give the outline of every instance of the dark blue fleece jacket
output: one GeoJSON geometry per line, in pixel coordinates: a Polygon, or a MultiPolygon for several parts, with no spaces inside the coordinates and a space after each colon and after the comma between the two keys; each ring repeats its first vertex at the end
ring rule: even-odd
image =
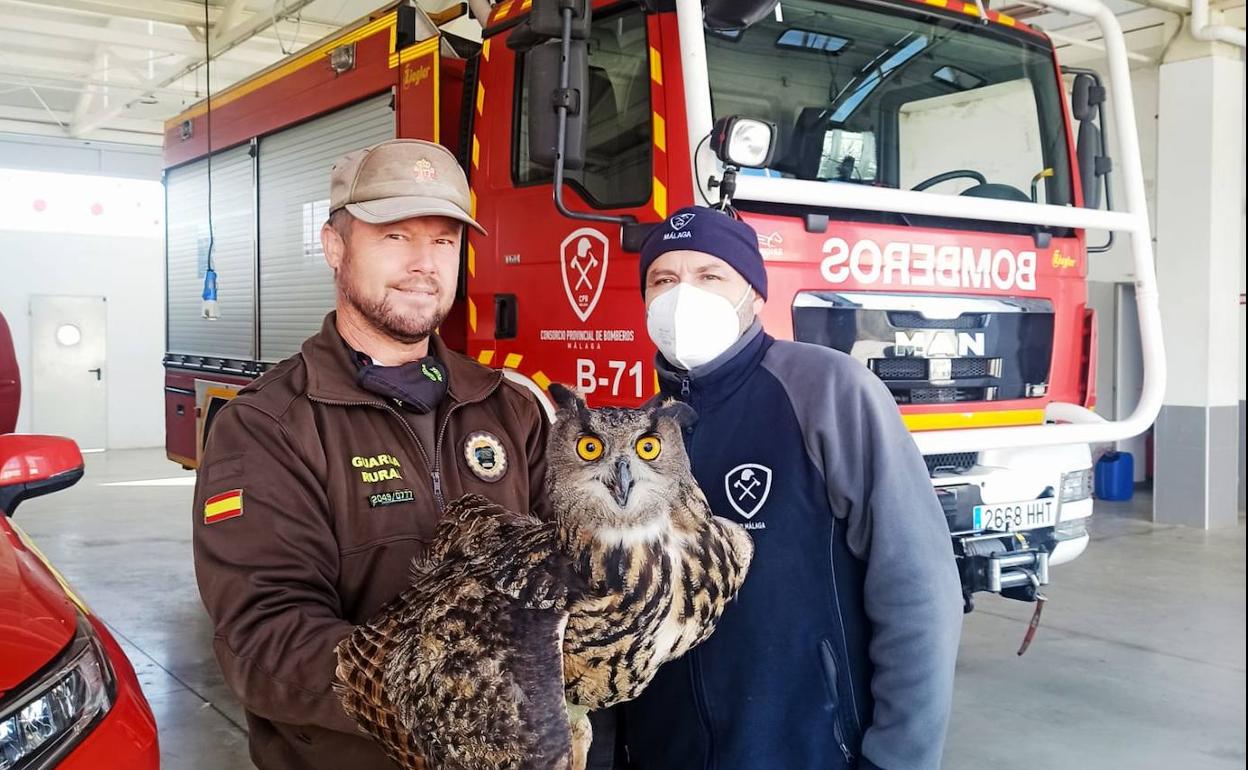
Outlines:
{"type": "Polygon", "coordinates": [[[939,766],[948,719],[963,605],[949,533],[922,459],[887,389],[862,364],[830,348],[773,340],[756,324],[724,356],[689,373],[673,368],[659,357],[661,391],[694,406],[699,420],[684,437],[694,473],[716,514],[748,527],[757,551],[739,599],[729,605],[712,637],[683,658],[665,664],[642,697],[625,707],[622,726],[630,760],[638,770],[825,770],[832,768],[926,769],[939,766]]]}

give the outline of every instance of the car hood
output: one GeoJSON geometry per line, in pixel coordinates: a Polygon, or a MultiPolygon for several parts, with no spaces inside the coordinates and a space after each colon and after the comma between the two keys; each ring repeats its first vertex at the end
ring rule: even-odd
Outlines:
{"type": "Polygon", "coordinates": [[[11,522],[0,517],[0,695],[21,684],[56,656],[71,640],[75,632],[78,614],[76,605],[51,569],[11,522]]]}

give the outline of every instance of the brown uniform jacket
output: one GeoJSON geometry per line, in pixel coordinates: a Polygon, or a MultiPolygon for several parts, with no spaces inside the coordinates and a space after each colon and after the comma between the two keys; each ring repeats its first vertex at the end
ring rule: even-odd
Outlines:
{"type": "Polygon", "coordinates": [[[301,351],[243,389],[213,422],[197,480],[193,532],[195,566],[201,595],[214,625],[213,647],[226,681],[247,712],[252,758],[262,770],[393,770],[394,766],[346,715],[331,688],[336,662],[334,645],[407,586],[412,559],[421,555],[432,537],[444,503],[467,493],[480,493],[513,510],[529,510],[544,517],[545,418],[533,396],[493,371],[449,350],[434,336],[430,348],[448,370],[449,392],[437,411],[438,447],[423,447],[399,409],[356,385],[356,367],[329,314],[320,333],[305,342],[301,351]],[[500,479],[486,481],[468,464],[467,442],[485,432],[501,445],[506,465],[500,479]]]}

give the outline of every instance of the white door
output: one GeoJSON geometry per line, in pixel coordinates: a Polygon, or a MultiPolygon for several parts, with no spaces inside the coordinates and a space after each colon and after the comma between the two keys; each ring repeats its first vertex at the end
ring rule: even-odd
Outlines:
{"type": "Polygon", "coordinates": [[[101,296],[37,296],[31,296],[32,371],[31,376],[32,410],[32,432],[66,436],[75,440],[83,451],[104,449],[106,444],[107,413],[106,382],[108,375],[105,356],[106,324],[106,299],[101,296]]]}

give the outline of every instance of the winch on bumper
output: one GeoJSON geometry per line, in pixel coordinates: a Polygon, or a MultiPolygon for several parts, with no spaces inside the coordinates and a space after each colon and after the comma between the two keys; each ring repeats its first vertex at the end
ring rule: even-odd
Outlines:
{"type": "Polygon", "coordinates": [[[1076,558],[1088,544],[1087,520],[1092,511],[1090,454],[1086,447],[1051,447],[1022,450],[970,453],[959,458],[928,456],[928,466],[951,533],[968,613],[973,607],[973,594],[985,591],[1021,601],[1034,602],[1042,586],[1049,584],[1049,568],[1076,558]]]}

